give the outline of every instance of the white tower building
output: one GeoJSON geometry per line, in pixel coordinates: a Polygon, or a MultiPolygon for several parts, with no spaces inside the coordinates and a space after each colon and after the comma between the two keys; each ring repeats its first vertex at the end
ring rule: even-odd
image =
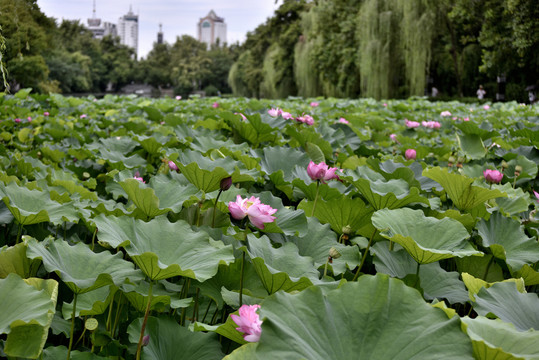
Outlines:
{"type": "Polygon", "coordinates": [[[135,57],[138,53],[138,15],[135,15],[132,11],[131,6],[128,13],[119,19],[117,29],[121,44],[126,45],[134,49],[135,53],[135,57]]]}
{"type": "Polygon", "coordinates": [[[226,23],[224,22],[224,18],[218,17],[212,9],[205,18],[200,18],[198,25],[198,40],[207,44],[208,48],[219,40],[219,44],[223,44],[227,42],[226,37],[226,23]]]}
{"type": "Polygon", "coordinates": [[[116,24],[114,24],[107,22],[102,22],[101,19],[96,17],[96,1],[94,0],[93,3],[93,13],[92,18],[87,19],[87,28],[93,33],[93,37],[98,39],[102,39],[103,37],[108,35],[117,36],[116,24]]]}

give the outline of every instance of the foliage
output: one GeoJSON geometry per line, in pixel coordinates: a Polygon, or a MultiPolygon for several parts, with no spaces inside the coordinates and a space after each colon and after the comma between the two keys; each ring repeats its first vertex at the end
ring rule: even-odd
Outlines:
{"type": "MultiPolygon", "coordinates": [[[[182,359],[333,358],[444,358],[537,357],[539,264],[537,179],[539,159],[538,107],[513,103],[481,104],[422,100],[325,99],[315,106],[301,99],[263,100],[239,98],[177,99],[151,99],[107,95],[101,99],[32,94],[30,89],[0,96],[0,225],[0,297],[5,311],[0,314],[2,353],[11,358],[137,358],[139,344],[143,358],[171,358],[182,343],[182,359]],[[275,221],[266,223],[263,230],[231,216],[227,205],[239,198],[254,198],[275,210],[275,221]],[[258,343],[246,343],[230,316],[243,304],[260,304],[261,337],[258,343]],[[335,178],[318,182],[307,169],[312,160],[335,169],[335,178]],[[272,106],[287,110],[294,117],[306,113],[314,117],[314,126],[267,113],[272,106]],[[407,128],[406,120],[438,119],[441,128],[407,128]],[[503,177],[499,184],[487,184],[482,171],[499,168],[503,177]],[[406,149],[416,149],[416,160],[405,160],[406,149]]],[[[184,39],[190,47],[199,50],[193,39],[184,39]]]]}

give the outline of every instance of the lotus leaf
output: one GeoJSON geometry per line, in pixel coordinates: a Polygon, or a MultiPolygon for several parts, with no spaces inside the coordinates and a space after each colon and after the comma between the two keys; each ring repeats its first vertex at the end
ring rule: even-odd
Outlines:
{"type": "Polygon", "coordinates": [[[233,352],[227,359],[263,359],[268,358],[291,359],[398,359],[437,359],[444,358],[473,359],[471,342],[460,329],[460,321],[456,318],[450,319],[441,311],[426,304],[417,291],[406,286],[402,281],[381,274],[374,276],[366,275],[361,277],[358,282],[344,284],[343,286],[324,295],[318,287],[311,287],[296,295],[279,292],[268,298],[261,304],[260,315],[264,319],[260,341],[254,351],[246,354],[241,351],[233,352]]]}
{"type": "MultiPolygon", "coordinates": [[[[190,360],[220,360],[223,356],[221,349],[221,345],[214,334],[207,334],[199,332],[192,332],[181,326],[175,320],[164,318],[149,317],[146,326],[146,332],[149,336],[149,344],[143,348],[142,359],[147,360],[160,360],[167,359],[190,360]],[[177,347],[181,344],[181,349],[177,347]]],[[[129,339],[133,343],[137,343],[140,335],[142,319],[136,319],[128,328],[129,339]]]]}
{"type": "Polygon", "coordinates": [[[405,208],[401,209],[389,210],[386,209],[375,212],[372,216],[372,221],[374,226],[381,231],[382,236],[401,245],[418,263],[425,264],[453,257],[463,257],[473,255],[482,255],[482,253],[474,249],[468,241],[469,234],[461,223],[455,220],[448,218],[438,219],[425,216],[422,211],[405,208]],[[437,236],[432,236],[432,234],[437,234],[437,236]]]}
{"type": "Polygon", "coordinates": [[[133,264],[122,259],[122,254],[120,253],[113,255],[106,251],[98,254],[91,251],[89,247],[83,243],[79,243],[73,246],[60,239],[54,240],[50,239],[44,242],[38,242],[35,238],[28,241],[27,256],[32,259],[38,258],[41,259],[46,270],[50,272],[56,272],[71,290],[76,294],[81,294],[111,284],[119,285],[127,279],[134,281],[141,279],[141,275],[139,270],[135,270],[133,264]]]}
{"type": "Polygon", "coordinates": [[[49,327],[54,316],[59,284],[54,279],[46,280],[34,278],[23,280],[16,274],[10,274],[4,279],[0,279],[0,302],[2,306],[2,312],[0,312],[0,333],[8,334],[4,349],[7,355],[13,357],[34,358],[38,357],[46,341],[49,327]]]}
{"type": "Polygon", "coordinates": [[[159,280],[180,275],[203,281],[214,276],[220,263],[230,263],[234,259],[231,246],[225,246],[220,242],[211,241],[205,232],[194,232],[187,223],[181,220],[172,224],[166,217],[160,216],[147,223],[143,221],[123,216],[118,218],[112,216],[108,217],[101,214],[93,220],[99,229],[98,236],[99,240],[116,248],[123,247],[132,259],[151,280],[159,280]],[[160,235],[156,241],[156,234],[160,235]]]}

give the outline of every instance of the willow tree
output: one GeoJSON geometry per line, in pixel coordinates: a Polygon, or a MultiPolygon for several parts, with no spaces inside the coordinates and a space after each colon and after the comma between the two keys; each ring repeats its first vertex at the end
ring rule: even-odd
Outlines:
{"type": "Polygon", "coordinates": [[[360,71],[362,95],[377,98],[388,98],[398,96],[421,95],[424,89],[426,76],[430,59],[430,51],[432,39],[434,34],[435,18],[434,6],[433,2],[426,0],[365,0],[362,5],[358,17],[358,35],[360,42],[358,58],[360,71]]]}
{"type": "Polygon", "coordinates": [[[314,34],[315,16],[313,12],[303,12],[301,23],[303,34],[299,39],[295,47],[294,54],[294,76],[299,96],[306,97],[313,97],[321,95],[320,85],[314,57],[314,49],[318,46],[316,43],[316,37],[310,34],[314,34]]]}

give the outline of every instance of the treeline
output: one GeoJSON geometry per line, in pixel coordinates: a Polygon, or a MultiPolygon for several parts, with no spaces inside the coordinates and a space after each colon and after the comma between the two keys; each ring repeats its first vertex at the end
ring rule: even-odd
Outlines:
{"type": "Polygon", "coordinates": [[[211,95],[231,91],[227,82],[228,72],[235,59],[235,47],[216,46],[208,50],[204,44],[189,36],[178,37],[174,44],[155,44],[152,50],[145,59],[137,60],[132,49],[120,43],[119,38],[105,37],[101,40],[92,38],[92,33],[78,21],[64,20],[59,24],[53,19],[42,13],[37,4],[37,0],[1,0],[0,5],[0,73],[3,77],[0,82],[0,91],[6,83],[13,90],[25,87],[30,87],[39,92],[85,93],[92,92],[119,91],[124,85],[132,83],[145,83],[160,88],[173,88],[176,94],[188,94],[193,91],[204,90],[211,95]]]}
{"type": "Polygon", "coordinates": [[[493,98],[498,90],[505,91],[506,100],[526,101],[527,97],[525,89],[531,85],[536,85],[539,77],[539,7],[536,0],[323,0],[308,1],[286,0],[273,17],[249,34],[229,74],[229,82],[235,95],[274,98],[304,96],[398,98],[431,93],[434,86],[441,97],[456,96],[475,97],[479,84],[483,85],[489,98],[493,98]],[[499,89],[497,82],[498,77],[502,82],[499,89]]]}

